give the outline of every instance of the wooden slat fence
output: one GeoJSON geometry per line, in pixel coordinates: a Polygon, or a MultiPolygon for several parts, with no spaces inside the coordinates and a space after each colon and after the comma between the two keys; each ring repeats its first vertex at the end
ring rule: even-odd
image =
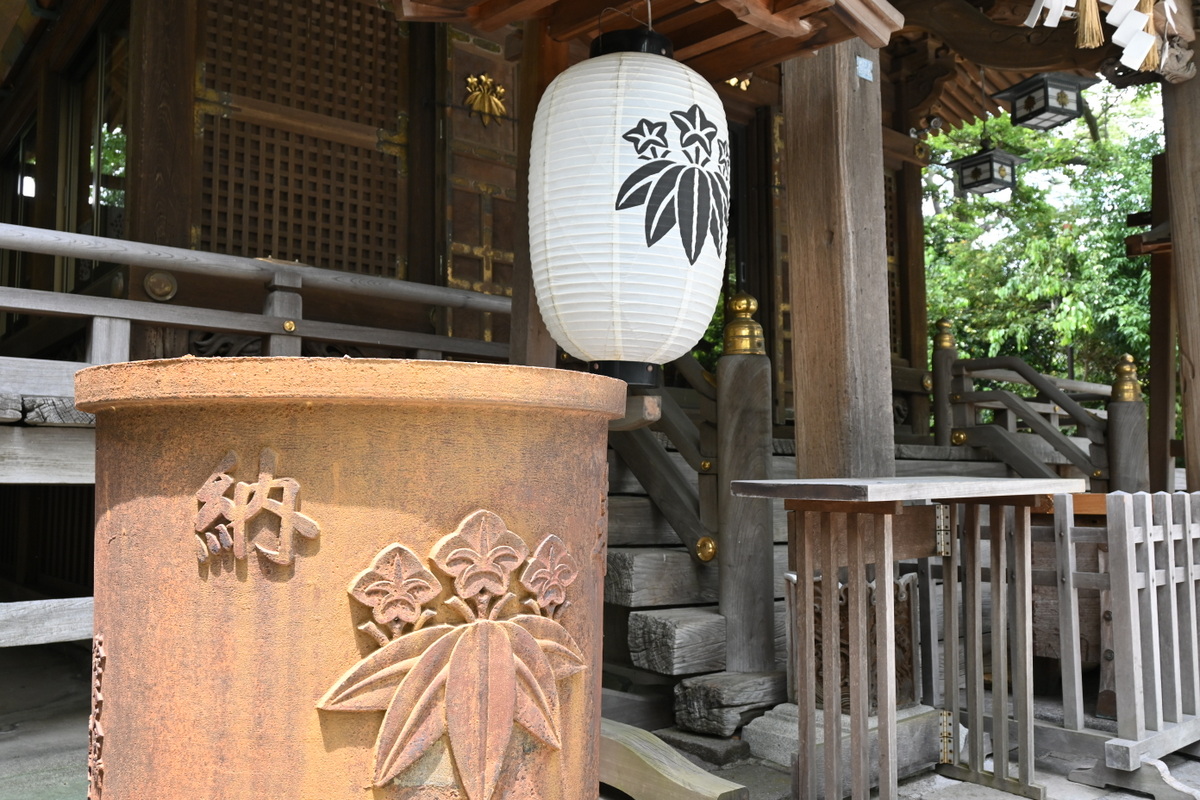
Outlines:
{"type": "Polygon", "coordinates": [[[1122,780],[1120,772],[1132,773],[1149,761],[1200,742],[1200,562],[1200,493],[1112,493],[1107,496],[1107,526],[1077,524],[1071,495],[1054,497],[1062,664],[1063,724],[1037,723],[1038,745],[1096,757],[1110,784],[1122,780]],[[1088,715],[1081,666],[1078,606],[1080,591],[1110,592],[1112,648],[1103,655],[1114,667],[1117,714],[1115,735],[1102,721],[1088,715]],[[1078,569],[1077,545],[1108,545],[1108,568],[1092,572],[1078,569]]]}

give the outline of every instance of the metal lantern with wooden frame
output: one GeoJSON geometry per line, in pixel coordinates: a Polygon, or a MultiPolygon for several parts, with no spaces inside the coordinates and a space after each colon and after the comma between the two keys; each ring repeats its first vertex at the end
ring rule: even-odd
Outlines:
{"type": "Polygon", "coordinates": [[[1009,101],[1012,124],[1037,130],[1049,130],[1083,115],[1084,102],[1082,96],[1083,89],[1095,84],[1098,80],[1065,73],[1042,73],[1027,79],[993,95],[996,99],[1009,101]]]}
{"type": "Polygon", "coordinates": [[[992,146],[990,139],[984,138],[981,142],[981,150],[974,154],[949,162],[947,166],[953,170],[958,191],[984,194],[1004,189],[1011,189],[1016,185],[1018,165],[1025,163],[1029,160],[992,146]]]}

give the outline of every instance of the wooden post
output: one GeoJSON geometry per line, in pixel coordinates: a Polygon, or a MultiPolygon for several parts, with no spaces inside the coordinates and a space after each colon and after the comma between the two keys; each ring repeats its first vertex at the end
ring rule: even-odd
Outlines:
{"type": "Polygon", "coordinates": [[[1112,396],[1107,406],[1108,422],[1107,439],[1108,443],[1109,491],[1139,492],[1149,490],[1150,483],[1148,453],[1148,436],[1146,410],[1132,355],[1125,354],[1116,369],[1117,377],[1113,384],[1112,396]]]}
{"type": "Polygon", "coordinates": [[[510,342],[510,363],[555,367],[557,348],[546,327],[536,301],[532,279],[529,251],[528,224],[528,171],[533,122],[539,101],[550,81],[568,66],[567,44],[549,37],[544,19],[534,19],[525,24],[519,73],[521,77],[517,109],[518,141],[517,192],[519,205],[515,235],[515,260],[513,265],[512,294],[513,299],[510,342]]]}
{"type": "MultiPolygon", "coordinates": [[[[132,0],[130,11],[130,90],[127,216],[127,236],[134,241],[184,248],[192,247],[193,204],[200,190],[195,172],[200,146],[193,109],[197,72],[198,13],[196,0],[168,4],[149,0],[132,0]]],[[[135,325],[132,358],[156,358],[183,355],[188,351],[186,330],[135,325]]],[[[126,292],[129,299],[150,300],[142,285],[150,269],[130,266],[126,292]]]]}
{"type": "Polygon", "coordinates": [[[894,474],[894,428],[892,420],[884,207],[882,123],[878,53],[859,39],[821,49],[814,58],[794,59],[783,63],[783,100],[785,135],[783,181],[787,207],[786,232],[789,241],[797,469],[799,478],[882,477],[894,474]]]}
{"type": "Polygon", "coordinates": [[[278,271],[268,285],[268,294],[264,303],[264,315],[283,319],[283,328],[279,333],[265,337],[263,352],[268,356],[288,356],[297,357],[302,354],[302,341],[300,337],[291,333],[295,330],[295,323],[302,318],[301,276],[294,273],[278,271]]]}
{"type": "Polygon", "coordinates": [[[1169,200],[1172,235],[1173,276],[1176,282],[1176,310],[1179,328],[1181,403],[1184,420],[1185,463],[1187,470],[1187,490],[1200,491],[1200,223],[1200,198],[1194,189],[1200,184],[1200,137],[1196,133],[1200,128],[1200,79],[1164,85],[1162,90],[1166,148],[1169,173],[1169,200]]]}
{"type": "MultiPolygon", "coordinates": [[[[1176,428],[1177,367],[1176,348],[1177,323],[1173,282],[1172,255],[1167,252],[1155,252],[1150,257],[1151,280],[1150,299],[1150,359],[1148,376],[1151,388],[1149,434],[1150,490],[1171,492],[1175,491],[1175,460],[1170,451],[1176,428]]],[[[1168,177],[1166,156],[1164,152],[1153,158],[1151,223],[1156,226],[1169,221],[1168,177]]]]}
{"type": "Polygon", "coordinates": [[[732,496],[730,489],[731,480],[760,480],[769,478],[772,434],[771,362],[766,355],[762,327],[750,318],[759,304],[750,296],[741,292],[729,300],[726,309],[731,320],[725,328],[724,354],[718,362],[718,460],[720,472],[718,565],[719,569],[719,611],[726,619],[726,672],[765,672],[775,669],[772,510],[768,499],[732,496]]]}
{"type": "Polygon", "coordinates": [[[935,323],[939,332],[934,336],[932,360],[933,397],[935,442],[937,446],[947,447],[951,445],[951,435],[954,425],[952,417],[952,407],[950,399],[952,380],[952,366],[958,355],[950,321],[944,318],[935,323]]]}

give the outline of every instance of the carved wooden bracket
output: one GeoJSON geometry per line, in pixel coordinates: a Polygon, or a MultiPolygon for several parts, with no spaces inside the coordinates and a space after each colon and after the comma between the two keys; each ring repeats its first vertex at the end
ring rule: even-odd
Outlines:
{"type": "Polygon", "coordinates": [[[719,4],[734,13],[742,22],[782,38],[806,38],[814,33],[816,28],[810,20],[773,12],[767,0],[718,0],[719,4]]]}

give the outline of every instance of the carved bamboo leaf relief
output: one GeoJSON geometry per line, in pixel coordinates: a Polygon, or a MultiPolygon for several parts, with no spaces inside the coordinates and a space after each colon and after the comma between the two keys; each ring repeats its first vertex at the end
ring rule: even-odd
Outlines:
{"type": "Polygon", "coordinates": [[[430,646],[458,629],[448,625],[439,625],[398,637],[369,655],[344,674],[318,702],[317,707],[324,710],[351,711],[386,710],[400,683],[430,646]]]}
{"type": "Polygon", "coordinates": [[[457,644],[451,663],[447,687],[446,717],[450,746],[459,777],[470,800],[487,800],[495,788],[512,733],[517,691],[514,676],[514,660],[511,642],[499,623],[482,621],[469,626],[457,644]]]}
{"type": "Polygon", "coordinates": [[[410,549],[396,543],[379,552],[369,568],[354,577],[347,591],[392,632],[390,636],[373,622],[359,625],[382,645],[343,674],[316,704],[323,711],[386,711],[376,742],[375,785],[382,787],[416,763],[443,737],[467,800],[491,800],[496,794],[516,725],[527,731],[537,745],[553,751],[561,748],[559,683],[587,668],[578,644],[557,619],[568,606],[567,587],[579,576],[579,564],[558,535],[545,536],[530,559],[528,545],[493,512],[481,509],[465,517],[455,530],[436,542],[427,561],[447,578],[437,578],[410,549]],[[442,624],[423,627],[424,622],[436,616],[442,624]],[[515,587],[514,574],[524,565],[515,587]]]}

